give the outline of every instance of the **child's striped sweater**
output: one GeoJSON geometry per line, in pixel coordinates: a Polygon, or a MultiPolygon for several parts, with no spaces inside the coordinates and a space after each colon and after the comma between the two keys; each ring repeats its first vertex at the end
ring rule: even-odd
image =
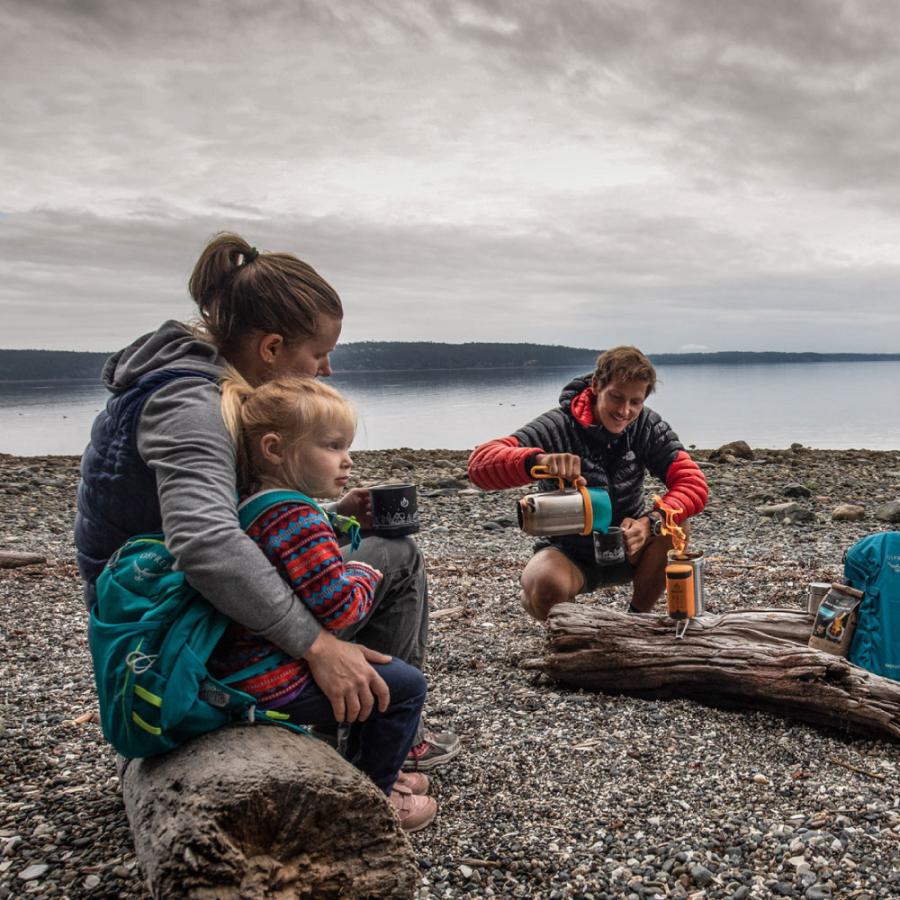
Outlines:
{"type": "MultiPolygon", "coordinates": [[[[377,570],[362,562],[344,562],[333,530],[326,516],[309,504],[292,501],[274,506],[256,520],[247,532],[325,629],[337,631],[363,618],[371,608],[375,589],[382,576],[377,570]]],[[[302,659],[295,659],[268,672],[237,683],[233,686],[256,697],[261,708],[276,708],[289,702],[301,692],[310,679],[308,664],[302,659]]],[[[275,649],[271,643],[237,623],[231,623],[213,653],[207,666],[214,677],[223,678],[267,656],[275,649]]]]}

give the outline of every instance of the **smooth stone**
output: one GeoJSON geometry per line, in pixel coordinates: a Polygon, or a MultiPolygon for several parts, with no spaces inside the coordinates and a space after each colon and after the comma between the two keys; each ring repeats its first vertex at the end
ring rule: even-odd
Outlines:
{"type": "Polygon", "coordinates": [[[832,519],[835,521],[859,521],[865,519],[865,507],[861,505],[844,503],[837,506],[832,512],[832,519]]]}
{"type": "Polygon", "coordinates": [[[750,460],[754,459],[754,452],[745,441],[739,440],[724,444],[710,454],[710,460],[720,459],[729,456],[734,459],[738,458],[750,460]]]}
{"type": "Polygon", "coordinates": [[[826,885],[815,884],[806,889],[804,896],[807,900],[829,900],[832,896],[831,888],[826,885]]]}
{"type": "Polygon", "coordinates": [[[31,865],[18,874],[18,879],[25,881],[30,881],[39,878],[47,872],[49,868],[49,865],[41,863],[31,865]]]}
{"type": "Polygon", "coordinates": [[[768,505],[755,508],[759,514],[787,524],[794,524],[815,521],[815,515],[812,510],[796,502],[768,505]]]}
{"type": "Polygon", "coordinates": [[[874,513],[874,517],[880,521],[891,523],[896,523],[900,522],[900,500],[892,500],[878,507],[874,513]]]}

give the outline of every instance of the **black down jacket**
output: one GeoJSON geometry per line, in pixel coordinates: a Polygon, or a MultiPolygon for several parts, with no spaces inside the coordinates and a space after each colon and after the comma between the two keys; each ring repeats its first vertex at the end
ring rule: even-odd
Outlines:
{"type": "MultiPolygon", "coordinates": [[[[637,418],[620,434],[612,434],[601,425],[582,425],[571,412],[572,400],[591,385],[591,373],[573,380],[561,391],[559,407],[542,414],[513,434],[521,446],[541,448],[546,452],[562,452],[576,454],[582,458],[582,473],[590,487],[599,487],[608,490],[612,506],[612,524],[617,525],[625,518],[639,516],[649,508],[644,489],[644,478],[647,471],[664,483],[669,468],[683,447],[674,431],[657,413],[645,407],[637,418]]],[[[551,542],[586,558],[593,557],[592,538],[579,536],[551,537],[551,542]]],[[[537,484],[540,490],[555,490],[558,482],[544,478],[537,484]]]]}

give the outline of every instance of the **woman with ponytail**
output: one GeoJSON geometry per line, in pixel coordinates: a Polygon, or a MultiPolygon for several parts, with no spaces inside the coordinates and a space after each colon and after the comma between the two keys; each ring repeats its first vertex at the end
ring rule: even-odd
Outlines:
{"type": "MultiPolygon", "coordinates": [[[[321,626],[239,525],[236,504],[237,451],[220,409],[220,381],[229,365],[253,388],[284,376],[330,376],[329,356],[339,339],[344,311],[336,291],[310,266],[288,252],[260,252],[237,234],[218,234],[201,253],[188,283],[201,322],[194,327],[171,320],[109,358],[102,377],[112,396],[93,424],[91,439],[82,460],[75,533],[78,560],[89,608],[95,601],[95,580],[113,552],[133,534],[163,531],[168,548],[192,585],[229,618],[309,665],[310,673],[331,704],[337,722],[365,721],[375,705],[385,706],[390,691],[373,664],[386,664],[393,655],[421,669],[427,637],[427,589],[422,555],[411,539],[366,538],[356,550],[344,549],[345,556],[364,561],[382,573],[368,618],[349,629],[357,642],[342,641],[321,626]]],[[[432,757],[436,765],[456,754],[459,742],[451,735],[428,736],[420,732],[408,763],[411,768],[432,757]]],[[[348,490],[336,503],[336,512],[368,521],[367,491],[348,490]]]]}

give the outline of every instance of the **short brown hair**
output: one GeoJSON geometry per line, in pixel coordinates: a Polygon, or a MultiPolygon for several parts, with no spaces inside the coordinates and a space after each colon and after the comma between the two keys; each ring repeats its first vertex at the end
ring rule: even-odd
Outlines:
{"type": "Polygon", "coordinates": [[[646,398],[656,389],[656,372],[650,360],[636,347],[628,345],[608,349],[598,356],[592,382],[596,390],[601,390],[612,382],[647,381],[646,398]]]}

